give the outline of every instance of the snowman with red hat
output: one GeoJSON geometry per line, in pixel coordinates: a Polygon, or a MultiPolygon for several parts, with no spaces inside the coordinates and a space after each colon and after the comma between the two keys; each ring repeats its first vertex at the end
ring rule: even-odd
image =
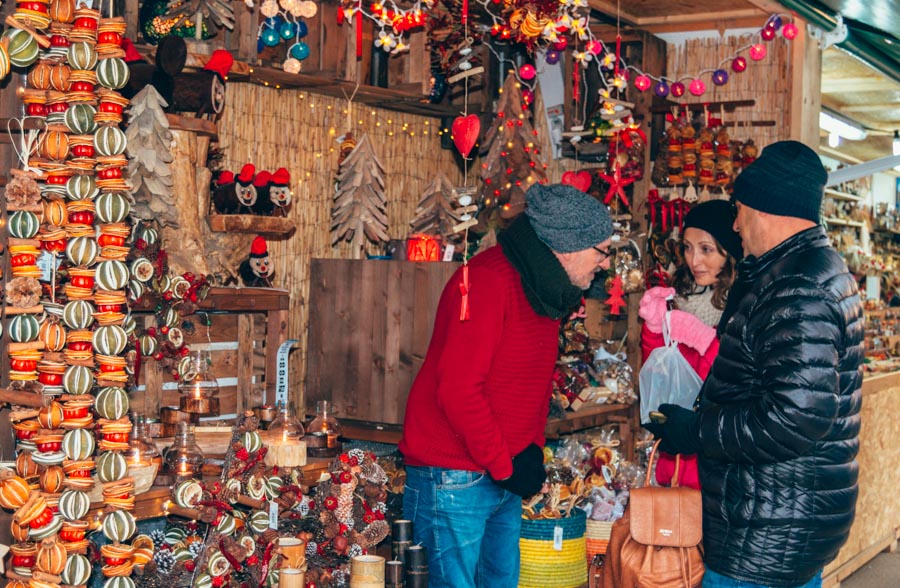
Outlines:
{"type": "Polygon", "coordinates": [[[274,274],[274,270],[273,265],[269,256],[266,240],[261,236],[257,236],[252,243],[249,257],[240,264],[239,271],[242,281],[246,287],[272,287],[271,280],[274,274]]]}
{"type": "Polygon", "coordinates": [[[241,212],[252,212],[252,207],[257,203],[257,189],[254,181],[256,174],[255,166],[251,163],[248,163],[243,166],[239,175],[235,177],[235,191],[240,208],[246,208],[241,212]]]}
{"type": "Polygon", "coordinates": [[[290,174],[287,169],[282,167],[277,170],[272,174],[269,192],[270,200],[276,207],[272,214],[275,216],[286,216],[288,207],[290,206],[292,197],[290,187],[290,174]]]}

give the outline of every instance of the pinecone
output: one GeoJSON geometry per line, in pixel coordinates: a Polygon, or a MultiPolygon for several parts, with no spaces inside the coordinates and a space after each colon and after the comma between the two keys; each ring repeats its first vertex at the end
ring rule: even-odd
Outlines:
{"type": "Polygon", "coordinates": [[[165,531],[162,529],[157,529],[150,532],[150,536],[153,541],[154,545],[158,548],[165,543],[165,531]]]}
{"type": "Polygon", "coordinates": [[[154,562],[156,563],[159,573],[164,575],[170,573],[176,562],[175,558],[172,552],[168,550],[162,550],[156,552],[154,555],[154,562]]]}

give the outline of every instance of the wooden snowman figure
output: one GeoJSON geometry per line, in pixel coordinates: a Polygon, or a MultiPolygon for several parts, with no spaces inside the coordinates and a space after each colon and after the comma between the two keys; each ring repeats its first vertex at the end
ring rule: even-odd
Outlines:
{"type": "Polygon", "coordinates": [[[267,248],[267,243],[262,236],[258,236],[252,241],[250,255],[246,260],[242,262],[239,268],[239,272],[244,285],[248,287],[272,287],[271,279],[274,274],[274,269],[267,248]]]}

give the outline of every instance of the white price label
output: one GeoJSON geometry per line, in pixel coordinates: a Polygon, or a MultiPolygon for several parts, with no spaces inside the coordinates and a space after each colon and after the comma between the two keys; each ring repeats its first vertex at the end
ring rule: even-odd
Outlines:
{"type": "Polygon", "coordinates": [[[278,503],[271,501],[269,504],[269,528],[276,530],[278,529],[278,503]]]}
{"type": "Polygon", "coordinates": [[[288,355],[293,346],[299,341],[290,339],[280,345],[277,351],[276,358],[276,389],[275,398],[276,406],[280,401],[287,407],[288,399],[287,389],[288,383],[288,355]]]}
{"type": "Polygon", "coordinates": [[[51,282],[52,280],[52,272],[60,266],[61,258],[57,257],[55,253],[51,253],[45,250],[40,253],[36,261],[36,266],[40,269],[41,273],[40,281],[51,282]]]}
{"type": "Polygon", "coordinates": [[[447,245],[444,247],[443,258],[443,262],[452,262],[455,251],[454,245],[447,245]]]}
{"type": "Polygon", "coordinates": [[[563,528],[560,526],[554,526],[553,543],[553,549],[557,551],[562,551],[563,545],[563,528]]]}

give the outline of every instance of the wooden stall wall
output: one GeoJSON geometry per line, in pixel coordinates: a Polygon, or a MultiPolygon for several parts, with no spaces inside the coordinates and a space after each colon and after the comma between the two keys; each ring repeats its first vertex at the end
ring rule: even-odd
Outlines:
{"type": "MultiPolygon", "coordinates": [[[[269,239],[269,250],[276,272],[272,286],[287,289],[291,294],[291,310],[288,337],[300,340],[290,358],[291,397],[301,406],[305,405],[302,389],[307,353],[308,305],[311,260],[315,258],[350,258],[346,244],[331,247],[331,212],[339,149],[338,138],[349,130],[357,137],[368,134],[384,167],[390,237],[405,239],[417,204],[425,188],[438,172],[444,172],[454,184],[462,185],[462,174],[455,161],[455,152],[440,149],[440,120],[388,111],[336,98],[300,91],[230,82],[227,87],[226,105],[218,123],[220,147],[224,150],[224,169],[239,170],[244,163],[252,162],[258,170],[273,171],[282,166],[290,171],[294,200],[289,215],[297,225],[296,233],[284,240],[269,239]]],[[[348,333],[336,332],[330,336],[347,337],[348,333]]],[[[372,248],[369,253],[382,253],[372,248]]]]}
{"type": "MultiPolygon", "coordinates": [[[[720,36],[715,33],[712,37],[688,40],[678,44],[670,43],[667,49],[667,70],[669,79],[693,78],[699,72],[724,68],[729,74],[728,82],[722,86],[713,85],[708,74],[702,76],[707,90],[700,98],[687,93],[678,102],[688,104],[699,104],[724,101],[755,100],[755,106],[737,108],[733,113],[725,113],[724,121],[738,126],[728,129],[732,139],[746,140],[751,137],[760,149],[773,142],[789,138],[792,73],[791,44],[780,38],[764,44],[768,55],[760,61],[751,60],[748,50],[740,51],[749,64],[744,72],[737,73],[731,70],[731,59],[739,50],[757,42],[759,38],[756,34],[720,36]],[[750,126],[753,121],[773,121],[771,126],[750,126]]],[[[710,116],[721,118],[720,111],[711,111],[710,116]]],[[[682,80],[686,87],[691,80],[682,80]]]]}
{"type": "Polygon", "coordinates": [[[885,549],[895,549],[900,538],[900,495],[896,492],[900,481],[897,465],[900,460],[900,445],[896,441],[896,416],[900,403],[900,373],[867,377],[864,383],[861,413],[860,450],[857,459],[859,463],[859,494],[856,510],[856,516],[848,540],[834,561],[825,568],[823,583],[827,588],[839,586],[840,582],[885,549]]]}

